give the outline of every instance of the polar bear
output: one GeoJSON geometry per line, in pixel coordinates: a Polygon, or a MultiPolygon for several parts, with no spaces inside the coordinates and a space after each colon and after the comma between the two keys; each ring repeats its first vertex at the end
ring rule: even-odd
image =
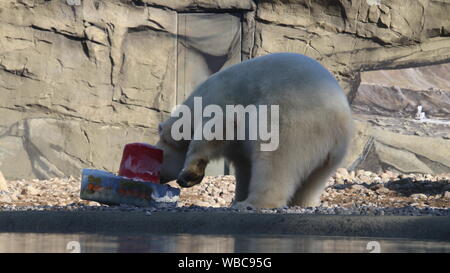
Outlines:
{"type": "MultiPolygon", "coordinates": [[[[278,105],[279,113],[278,120],[279,144],[275,150],[263,151],[260,145],[263,140],[224,140],[186,139],[176,140],[173,136],[172,127],[180,117],[172,116],[159,125],[160,140],[157,144],[164,152],[164,160],[161,171],[161,183],[177,179],[177,183],[182,187],[190,187],[201,182],[208,162],[223,157],[235,167],[236,185],[234,206],[241,209],[249,208],[276,208],[295,205],[305,207],[318,205],[328,177],[337,169],[346,153],[352,131],[351,111],[345,94],[331,73],[315,60],[303,55],[292,53],[274,53],[245,61],[227,68],[214,74],[196,88],[182,105],[193,111],[195,98],[201,98],[204,106],[213,104],[225,109],[226,105],[278,105]]],[[[204,119],[188,128],[188,135],[192,135],[196,129],[204,123],[204,119]]],[[[236,123],[243,122],[237,119],[236,123]]]]}

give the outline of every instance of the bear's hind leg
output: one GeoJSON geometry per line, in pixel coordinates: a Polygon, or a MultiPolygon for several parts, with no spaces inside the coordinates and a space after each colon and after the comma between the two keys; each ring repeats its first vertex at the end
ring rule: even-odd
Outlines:
{"type": "Polygon", "coordinates": [[[293,177],[292,172],[284,168],[279,168],[280,165],[275,163],[276,157],[271,157],[267,158],[262,158],[252,161],[251,175],[248,196],[245,200],[235,203],[234,207],[241,209],[247,209],[248,207],[257,208],[277,208],[285,206],[295,190],[298,178],[297,176],[293,177]]]}
{"type": "Polygon", "coordinates": [[[236,184],[235,195],[234,203],[245,200],[248,197],[249,187],[251,176],[251,164],[246,160],[238,160],[240,161],[235,161],[234,160],[233,165],[235,169],[236,184]]]}
{"type": "Polygon", "coordinates": [[[344,142],[331,151],[326,158],[323,163],[313,170],[309,176],[305,180],[298,184],[299,185],[295,193],[292,198],[289,202],[289,206],[311,207],[320,205],[320,197],[326,186],[326,183],[328,179],[336,170],[339,166],[345,154],[347,143],[344,142]]]}
{"type": "Polygon", "coordinates": [[[319,167],[312,172],[299,186],[289,203],[289,206],[313,207],[320,205],[320,197],[322,193],[326,186],[327,178],[331,175],[335,168],[328,165],[328,163],[326,163],[319,167]]]}

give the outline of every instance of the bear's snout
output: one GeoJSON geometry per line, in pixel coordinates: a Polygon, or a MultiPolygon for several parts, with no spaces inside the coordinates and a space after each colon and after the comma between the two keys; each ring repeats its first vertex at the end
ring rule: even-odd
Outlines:
{"type": "Polygon", "coordinates": [[[182,172],[177,180],[177,184],[182,187],[187,188],[187,187],[191,187],[200,183],[202,180],[204,176],[205,175],[200,175],[190,172],[182,172]]]}

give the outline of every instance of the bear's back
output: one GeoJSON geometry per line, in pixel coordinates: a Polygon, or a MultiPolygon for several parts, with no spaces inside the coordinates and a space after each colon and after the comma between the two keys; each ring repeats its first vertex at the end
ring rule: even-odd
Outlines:
{"type": "Polygon", "coordinates": [[[305,100],[317,103],[319,101],[335,100],[342,101],[346,100],[344,93],[331,73],[318,62],[304,55],[293,53],[275,53],[252,59],[236,64],[216,73],[198,87],[191,96],[203,96],[209,103],[222,104],[240,104],[244,105],[255,104],[296,104],[300,100],[305,106],[305,100]]]}

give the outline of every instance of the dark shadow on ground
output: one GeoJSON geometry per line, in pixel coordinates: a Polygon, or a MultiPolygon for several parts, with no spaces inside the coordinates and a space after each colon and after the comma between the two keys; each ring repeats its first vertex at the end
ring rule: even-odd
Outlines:
{"type": "Polygon", "coordinates": [[[389,181],[385,183],[370,183],[372,184],[365,183],[357,184],[359,183],[340,184],[334,185],[331,187],[338,190],[345,189],[350,189],[355,185],[359,185],[365,187],[370,190],[376,190],[383,186],[388,189],[395,192],[400,196],[408,197],[414,194],[422,193],[428,196],[434,195],[443,194],[447,191],[450,191],[450,180],[441,180],[437,181],[423,180],[415,180],[411,178],[403,178],[400,179],[389,181]]]}
{"type": "Polygon", "coordinates": [[[431,181],[427,180],[414,180],[410,178],[406,178],[387,182],[384,186],[387,188],[398,193],[399,195],[404,196],[410,196],[413,194],[421,193],[428,196],[432,195],[443,194],[447,190],[448,192],[450,185],[450,181],[448,180],[431,181]]]}

